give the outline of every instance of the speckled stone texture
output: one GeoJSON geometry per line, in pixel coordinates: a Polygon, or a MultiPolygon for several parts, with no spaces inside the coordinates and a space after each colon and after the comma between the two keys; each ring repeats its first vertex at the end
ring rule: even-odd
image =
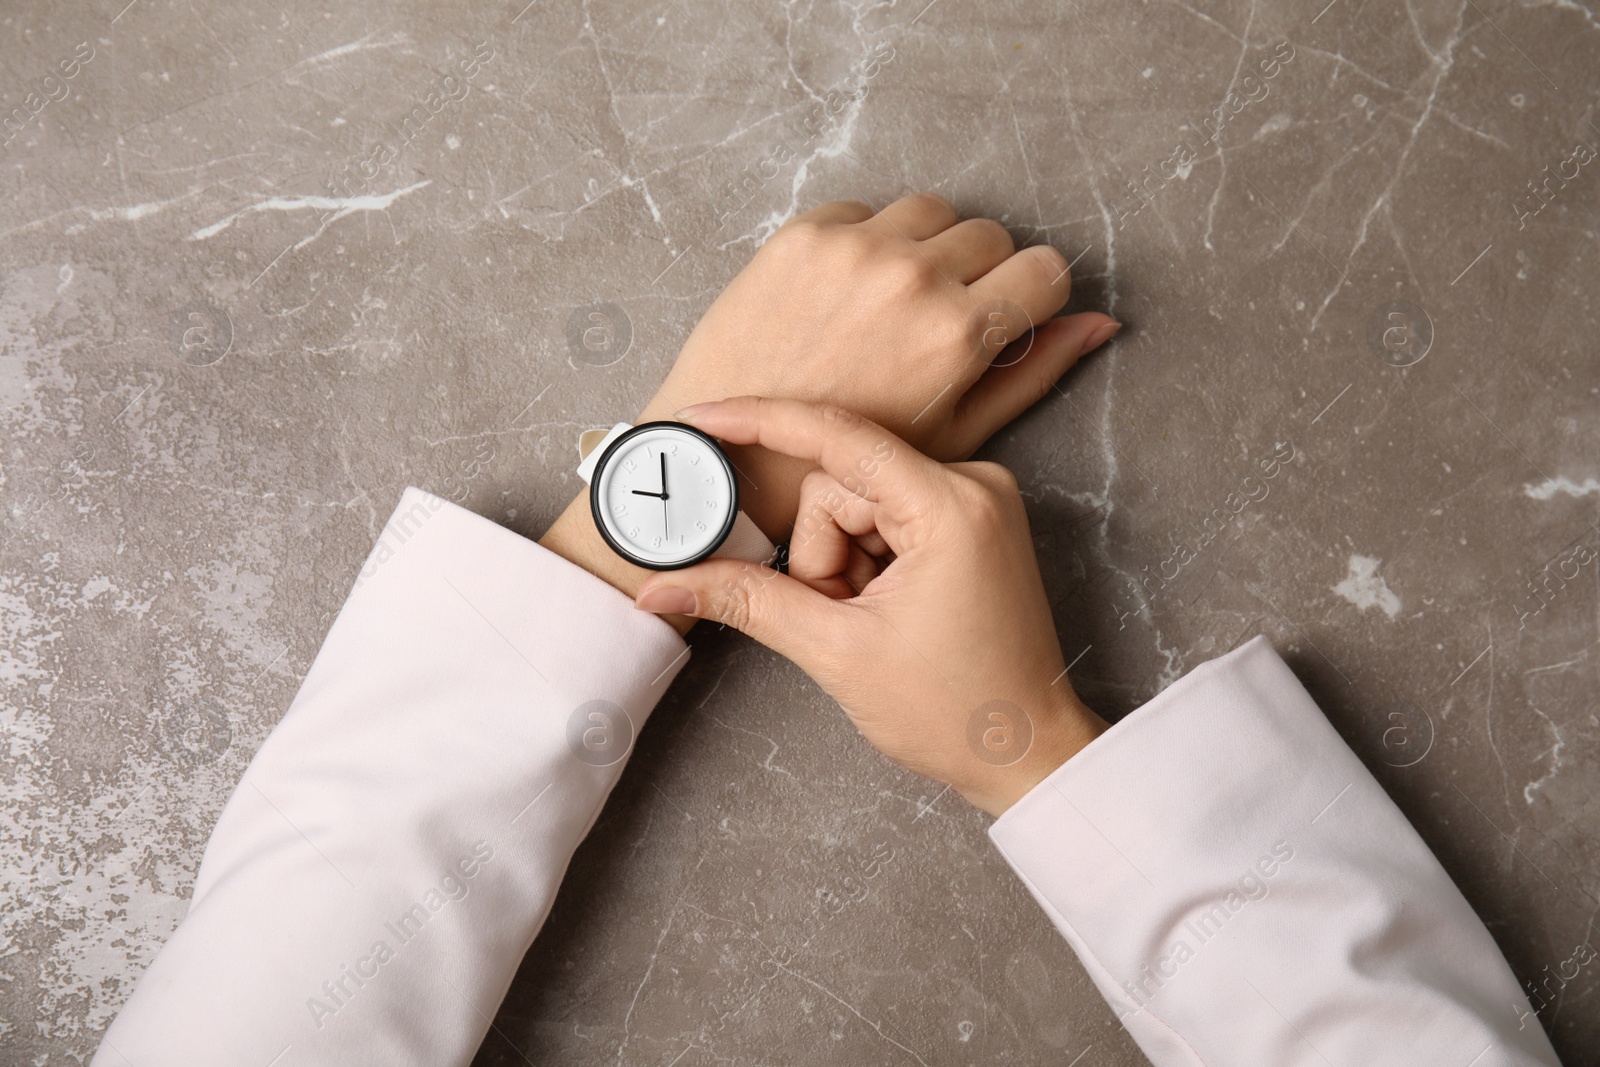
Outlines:
{"type": "MultiPolygon", "coordinates": [[[[4,417],[0,797],[0,1061],[30,1065],[84,1060],[183,911],[208,832],[249,758],[287,706],[384,519],[407,483],[427,487],[533,537],[576,492],[574,435],[637,411],[701,312],[777,224],[814,202],[932,190],[1076,261],[1073,308],[1111,310],[1129,327],[985,452],[1015,468],[1025,490],[1074,683],[1092,706],[1119,717],[1204,660],[1264,632],[1433,847],[1497,938],[1568,1064],[1600,1056],[1600,968],[1572,964],[1599,909],[1600,429],[1597,390],[1600,19],[1584,0],[995,2],[757,4],[731,0],[544,0],[531,4],[9,2],[0,23],[0,406],[4,417]],[[1273,479],[1245,482],[1276,455],[1273,479]]],[[[497,1019],[479,1064],[1139,1064],[1142,1056],[984,835],[987,818],[878,757],[798,670],[732,632],[696,632],[691,663],[653,719],[497,1019]]]]}

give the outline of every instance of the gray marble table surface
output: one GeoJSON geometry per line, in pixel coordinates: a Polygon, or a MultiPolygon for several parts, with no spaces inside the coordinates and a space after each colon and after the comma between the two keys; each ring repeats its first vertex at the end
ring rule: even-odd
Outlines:
{"type": "MultiPolygon", "coordinates": [[[[636,412],[702,311],[781,221],[819,201],[932,190],[1075,262],[1072,310],[1107,309],[1129,325],[984,451],[1020,477],[1074,682],[1092,707],[1120,717],[1197,664],[1264,633],[1415,824],[1491,929],[1568,1064],[1600,1056],[1600,980],[1569,965],[1600,911],[1600,560],[1600,114],[1600,20],[1588,0],[1131,0],[748,3],[731,0],[558,0],[438,4],[12,0],[0,15],[0,520],[0,678],[0,1060],[9,1065],[83,1062],[184,910],[208,832],[251,755],[284,712],[401,488],[424,486],[532,537],[574,496],[575,434],[636,412]],[[1293,452],[1260,500],[1240,496],[1241,481],[1274,449],[1293,452]]],[[[651,721],[477,1057],[488,1064],[1141,1064],[1141,1055],[984,834],[987,817],[878,757],[799,671],[739,635],[701,628],[691,663],[651,721]],[[787,968],[768,966],[771,944],[793,947],[787,968]]]]}

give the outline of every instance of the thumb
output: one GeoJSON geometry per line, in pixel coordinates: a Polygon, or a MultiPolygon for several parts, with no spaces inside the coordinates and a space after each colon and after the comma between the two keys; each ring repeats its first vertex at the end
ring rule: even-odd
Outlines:
{"type": "Polygon", "coordinates": [[[809,672],[818,652],[841,623],[839,604],[790,576],[757,564],[730,560],[712,560],[685,569],[666,572],[643,583],[636,597],[635,608],[655,613],[687,615],[699,619],[718,622],[737,629],[789,659],[809,672]]]}

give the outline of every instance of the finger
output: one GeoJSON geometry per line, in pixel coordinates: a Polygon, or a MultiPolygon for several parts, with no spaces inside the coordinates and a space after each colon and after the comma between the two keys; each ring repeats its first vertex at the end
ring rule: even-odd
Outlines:
{"type": "Polygon", "coordinates": [[[988,437],[1040,400],[1069,368],[1116,333],[1121,324],[1103,314],[1089,312],[1052,320],[1036,329],[1032,338],[1025,355],[1013,359],[1007,351],[978,380],[956,404],[953,433],[963,456],[970,456],[988,437]]]}
{"type": "Polygon", "coordinates": [[[787,570],[790,576],[832,598],[853,595],[844,585],[840,576],[850,563],[850,539],[829,514],[813,507],[809,513],[803,509],[804,525],[798,524],[791,539],[787,570]]]}
{"type": "Polygon", "coordinates": [[[886,565],[888,557],[893,556],[893,551],[882,536],[876,529],[854,536],[854,542],[862,548],[865,552],[874,557],[882,564],[886,565]]]}
{"type": "Polygon", "coordinates": [[[978,218],[960,222],[923,242],[922,251],[940,272],[968,285],[992,270],[1014,254],[1014,242],[1006,228],[992,219],[978,218]]]}
{"type": "Polygon", "coordinates": [[[849,492],[826,472],[814,469],[802,482],[800,506],[790,540],[788,575],[833,598],[853,596],[855,592],[840,576],[847,573],[854,562],[852,536],[871,534],[881,543],[875,528],[874,504],[860,496],[849,492]]]}
{"type": "Polygon", "coordinates": [[[827,667],[835,641],[843,627],[838,606],[827,597],[783,573],[752,563],[720,559],[653,577],[640,586],[634,607],[659,614],[679,614],[723,623],[746,634],[789,659],[814,676],[827,667]]]}
{"type": "Polygon", "coordinates": [[[842,200],[824,203],[799,214],[790,223],[806,221],[817,223],[852,224],[863,222],[872,217],[874,213],[870,206],[859,201],[842,200]]]}
{"type": "Polygon", "coordinates": [[[942,496],[947,485],[941,467],[880,426],[842,408],[786,399],[740,397],[718,402],[695,405],[677,413],[677,417],[733,444],[759,444],[775,452],[807,460],[822,468],[851,493],[864,496],[880,505],[879,531],[890,537],[882,517],[901,523],[926,512],[942,496]]]}
{"type": "Polygon", "coordinates": [[[848,590],[847,597],[860,595],[866,588],[882,571],[883,565],[863,548],[859,543],[851,543],[846,568],[840,579],[848,590]]]}
{"type": "Polygon", "coordinates": [[[914,193],[889,204],[873,220],[873,225],[880,225],[910,240],[923,241],[954,226],[959,218],[953,206],[942,197],[932,193],[914,193]]]}
{"type": "Polygon", "coordinates": [[[1059,251],[1046,244],[1024,248],[969,285],[969,292],[981,302],[1007,301],[1018,305],[1033,324],[1043,324],[1065,306],[1070,293],[1070,269],[1059,251]]]}
{"type": "Polygon", "coordinates": [[[969,360],[966,369],[967,379],[961,383],[964,391],[993,366],[1001,366],[1020,359],[1031,345],[1031,332],[1035,327],[1035,318],[1019,305],[1005,298],[982,301],[972,313],[968,325],[969,360]]]}

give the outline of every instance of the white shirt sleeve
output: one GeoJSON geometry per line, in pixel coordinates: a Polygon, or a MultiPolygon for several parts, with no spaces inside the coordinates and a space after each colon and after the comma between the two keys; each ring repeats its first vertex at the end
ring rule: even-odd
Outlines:
{"type": "Polygon", "coordinates": [[[1420,837],[1334,730],[1265,638],[1258,638],[1189,674],[1097,739],[997,820],[990,835],[1075,952],[1118,1015],[1156,1067],[1322,1067],[1327,1065],[1493,1067],[1558,1064],[1552,1048],[1494,941],[1420,837]]]}
{"type": "Polygon", "coordinates": [[[450,1065],[470,1062],[548,910],[571,855],[598,815],[638,730],[687,657],[687,645],[666,622],[635,610],[629,597],[535,543],[429,494],[409,488],[385,528],[293,703],[246,770],[209,840],[186,917],[142,978],[96,1054],[95,1067],[213,1067],[217,1065],[450,1065]]]}
{"type": "MultiPolygon", "coordinates": [[[[688,647],[664,621],[634,610],[628,597],[527,539],[413,488],[390,519],[291,707],[252,761],[210,838],[187,914],[103,1039],[95,1066],[465,1064],[471,1060],[552,902],[571,855],[595,820],[647,715],[687,658],[688,647]]],[[[1328,1064],[1554,1065],[1558,1062],[1496,946],[1420,838],[1336,734],[1270,646],[1260,638],[1185,677],[1089,746],[998,820],[990,833],[1155,1064],[1259,1067],[1328,1064]]]]}

